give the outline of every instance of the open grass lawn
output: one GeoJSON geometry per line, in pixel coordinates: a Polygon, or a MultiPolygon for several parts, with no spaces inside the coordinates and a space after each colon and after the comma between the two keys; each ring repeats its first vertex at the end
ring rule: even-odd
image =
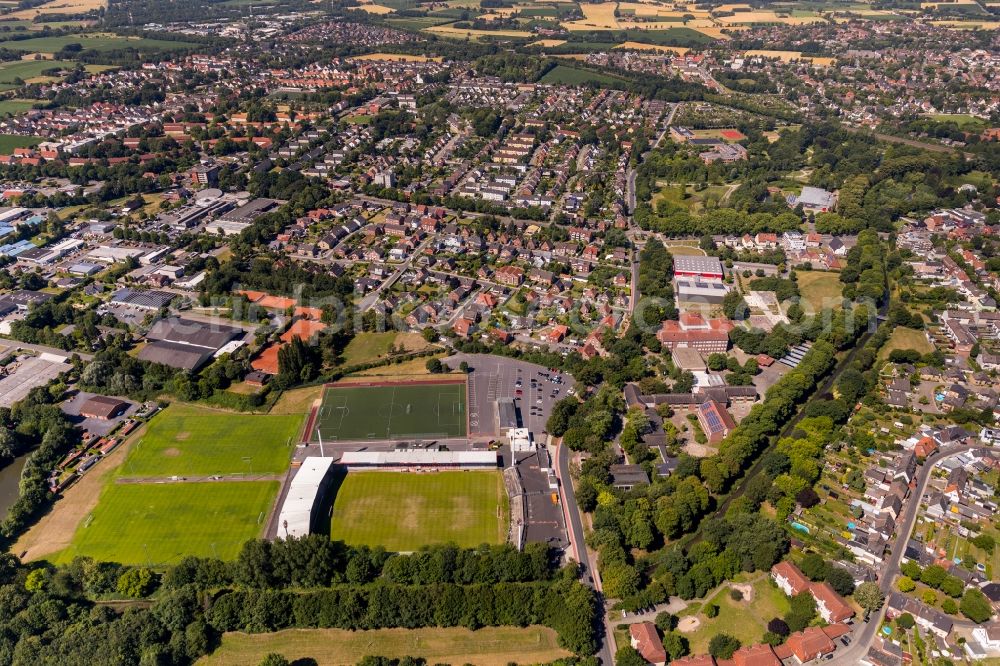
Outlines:
{"type": "Polygon", "coordinates": [[[407,351],[414,351],[425,349],[428,345],[419,335],[403,334],[395,332],[376,333],[372,332],[363,332],[354,336],[344,351],[344,365],[350,366],[378,361],[388,354],[390,346],[402,347],[407,351]]]}
{"type": "Polygon", "coordinates": [[[0,42],[3,47],[13,50],[31,53],[55,53],[60,51],[68,44],[79,44],[86,50],[108,51],[127,48],[132,48],[142,51],[165,51],[178,50],[197,46],[191,42],[174,41],[146,38],[133,39],[111,34],[102,33],[98,34],[76,34],[33,38],[25,40],[0,42]]]}
{"type": "Polygon", "coordinates": [[[429,17],[388,18],[386,21],[390,26],[402,29],[411,30],[422,30],[426,28],[445,24],[453,21],[453,19],[448,17],[429,17]]]}
{"type": "Polygon", "coordinates": [[[258,475],[283,473],[288,467],[291,451],[289,444],[294,444],[303,419],[303,413],[296,415],[252,415],[224,412],[186,404],[173,404],[153,418],[140,443],[134,447],[120,470],[121,476],[138,477],[155,477],[239,474],[251,472],[258,475]]]}
{"type": "Polygon", "coordinates": [[[443,352],[432,356],[419,357],[388,365],[378,366],[350,374],[351,377],[398,377],[426,375],[427,371],[426,366],[427,362],[433,358],[442,359],[447,355],[443,352]]]}
{"type": "Polygon", "coordinates": [[[654,209],[659,200],[665,200],[673,204],[685,207],[690,213],[703,213],[708,208],[716,208],[723,199],[730,188],[726,185],[708,185],[704,190],[696,190],[693,185],[680,183],[667,183],[654,196],[652,202],[654,209]]]}
{"type": "Polygon", "coordinates": [[[429,473],[363,471],[347,473],[336,492],[331,523],[331,538],[352,545],[384,546],[387,550],[406,552],[416,550],[425,545],[452,542],[461,547],[472,547],[485,543],[497,544],[505,541],[507,529],[507,501],[500,471],[456,471],[429,473]]]}
{"type": "MultiPolygon", "coordinates": [[[[411,437],[438,438],[463,436],[467,433],[466,382],[461,379],[453,383],[418,383],[383,386],[353,386],[344,384],[329,388],[325,392],[316,425],[324,438],[341,440],[392,439],[411,437]]],[[[319,439],[315,431],[310,435],[315,442],[319,439]]]]}
{"type": "Polygon", "coordinates": [[[986,128],[987,122],[984,120],[968,114],[931,114],[930,116],[933,120],[941,122],[953,122],[961,129],[968,129],[973,130],[986,128]]]}
{"type": "Polygon", "coordinates": [[[67,562],[77,555],[89,556],[99,561],[116,561],[126,564],[165,565],[175,563],[186,555],[232,559],[237,555],[243,543],[260,535],[264,527],[264,522],[280,487],[277,481],[260,482],[211,482],[164,484],[122,484],[112,482],[104,488],[97,506],[89,517],[78,527],[71,546],[55,558],[59,562],[67,562]]]}
{"type": "Polygon", "coordinates": [[[43,141],[41,137],[15,135],[0,135],[0,154],[8,155],[13,152],[13,148],[34,146],[43,141]]]}
{"type": "Polygon", "coordinates": [[[476,664],[482,666],[504,666],[509,663],[548,663],[571,655],[558,646],[555,632],[547,627],[531,626],[527,627],[488,627],[473,631],[463,628],[390,629],[360,631],[350,631],[334,629],[295,629],[263,634],[225,633],[218,650],[198,661],[199,666],[241,666],[260,663],[268,653],[277,652],[294,663],[313,663],[324,666],[356,663],[366,656],[376,654],[394,659],[409,656],[424,658],[429,663],[476,664]]]}
{"type": "Polygon", "coordinates": [[[923,354],[934,352],[934,347],[928,340],[924,331],[905,327],[896,327],[893,332],[888,342],[882,349],[880,353],[880,357],[885,358],[894,350],[899,349],[913,349],[923,354]]]}
{"type": "Polygon", "coordinates": [[[570,66],[559,64],[547,72],[539,81],[539,83],[547,84],[568,85],[581,85],[586,83],[611,84],[621,82],[615,77],[604,74],[570,66]]]}
{"type": "Polygon", "coordinates": [[[817,312],[825,308],[841,309],[842,305],[841,301],[843,285],[839,281],[839,272],[809,271],[796,271],[797,279],[803,307],[808,312],[813,311],[817,312]]]}
{"type": "Polygon", "coordinates": [[[701,623],[695,632],[684,634],[690,643],[691,654],[704,654],[708,652],[708,644],[712,637],[718,633],[726,633],[739,639],[744,646],[761,642],[767,624],[772,618],[784,616],[790,608],[789,601],[777,586],[773,584],[767,574],[760,574],[753,578],[753,600],[734,601],[730,596],[730,588],[726,585],[705,603],[717,604],[720,613],[714,618],[708,619],[701,611],[697,615],[701,623]]]}

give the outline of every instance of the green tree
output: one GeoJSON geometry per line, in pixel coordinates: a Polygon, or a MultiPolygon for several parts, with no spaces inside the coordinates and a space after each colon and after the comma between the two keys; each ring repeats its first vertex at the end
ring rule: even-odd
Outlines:
{"type": "Polygon", "coordinates": [[[141,598],[146,596],[152,592],[155,580],[153,572],[147,568],[133,568],[124,572],[118,579],[116,586],[118,593],[124,596],[132,598],[141,598]]]}
{"type": "Polygon", "coordinates": [[[885,598],[878,585],[873,582],[865,582],[858,586],[854,594],[854,599],[867,613],[871,613],[880,609],[884,602],[885,598]]]}
{"type": "Polygon", "coordinates": [[[904,593],[912,591],[915,589],[915,585],[914,581],[910,578],[906,576],[901,576],[897,582],[897,587],[899,591],[904,593]]]}
{"type": "Polygon", "coordinates": [[[39,592],[45,589],[48,579],[47,572],[43,569],[35,569],[29,573],[25,580],[25,589],[30,592],[39,592]]]}
{"type": "Polygon", "coordinates": [[[687,638],[680,634],[672,631],[663,635],[663,646],[671,661],[676,660],[688,655],[690,650],[687,638]]]}
{"type": "Polygon", "coordinates": [[[430,373],[435,374],[439,374],[444,372],[443,365],[440,359],[434,358],[430,358],[426,363],[426,368],[430,373]]]}
{"type": "Polygon", "coordinates": [[[971,588],[963,594],[959,607],[961,613],[974,622],[979,623],[984,623],[990,619],[992,610],[990,603],[986,596],[979,589],[971,588]]]}
{"type": "Polygon", "coordinates": [[[615,664],[618,666],[647,666],[646,660],[639,654],[637,650],[629,645],[624,645],[615,653],[615,664]]]}
{"type": "Polygon", "coordinates": [[[259,666],[289,666],[290,662],[282,655],[278,653],[270,653],[261,661],[259,666]]]}
{"type": "Polygon", "coordinates": [[[712,636],[709,645],[709,653],[718,659],[730,659],[735,652],[741,647],[740,641],[736,638],[730,635],[723,633],[712,636]]]}

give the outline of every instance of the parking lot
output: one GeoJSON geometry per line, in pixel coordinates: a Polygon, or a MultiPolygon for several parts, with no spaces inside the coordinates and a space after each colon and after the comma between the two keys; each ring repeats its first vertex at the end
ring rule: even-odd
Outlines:
{"type": "Polygon", "coordinates": [[[528,428],[537,440],[543,438],[548,417],[555,402],[564,397],[573,385],[572,380],[566,376],[535,364],[496,356],[458,354],[443,361],[451,367],[457,367],[463,360],[469,365],[469,436],[471,440],[497,438],[501,433],[497,417],[497,401],[506,398],[514,398],[519,412],[522,426],[528,428]]]}

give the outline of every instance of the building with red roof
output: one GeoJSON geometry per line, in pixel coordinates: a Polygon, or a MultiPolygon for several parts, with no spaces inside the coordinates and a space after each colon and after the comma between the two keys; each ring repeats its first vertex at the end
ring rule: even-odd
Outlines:
{"type": "Polygon", "coordinates": [[[650,622],[640,622],[629,626],[630,640],[632,646],[647,662],[659,666],[663,666],[667,660],[667,656],[654,624],[650,622]]]}
{"type": "Polygon", "coordinates": [[[687,347],[696,349],[704,353],[725,352],[729,345],[729,333],[735,325],[727,319],[706,319],[697,313],[685,313],[676,321],[670,320],[664,321],[657,337],[661,344],[671,351],[679,347],[687,347]]]}
{"type": "Polygon", "coordinates": [[[824,582],[814,582],[810,584],[809,590],[816,601],[817,610],[825,622],[834,623],[846,621],[855,615],[855,611],[846,602],[828,583],[824,582]]]}
{"type": "Polygon", "coordinates": [[[771,576],[780,589],[788,596],[794,596],[809,589],[810,583],[803,573],[793,564],[788,561],[781,561],[774,565],[771,570],[771,576]]]}

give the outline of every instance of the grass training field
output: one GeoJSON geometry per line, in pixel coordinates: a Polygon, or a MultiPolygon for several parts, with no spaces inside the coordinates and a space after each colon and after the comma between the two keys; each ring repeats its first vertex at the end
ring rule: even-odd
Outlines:
{"type": "Polygon", "coordinates": [[[299,415],[251,415],[224,412],[186,404],[173,404],[152,419],[141,443],[133,447],[120,472],[121,476],[140,477],[198,476],[250,473],[257,474],[281,474],[288,468],[291,452],[290,445],[294,445],[303,417],[299,415]]]}
{"type": "Polygon", "coordinates": [[[481,666],[505,666],[510,663],[549,663],[571,654],[558,646],[556,633],[547,627],[531,626],[527,627],[488,627],[473,631],[463,628],[388,629],[353,631],[334,629],[294,629],[262,634],[225,633],[217,650],[196,662],[201,666],[241,666],[260,663],[268,653],[278,652],[294,663],[315,663],[321,666],[352,664],[373,653],[393,659],[411,656],[423,658],[429,663],[474,664],[481,666]]]}
{"type": "Polygon", "coordinates": [[[324,439],[333,440],[395,439],[408,437],[443,438],[464,436],[467,432],[466,386],[464,381],[453,383],[432,384],[419,382],[380,386],[355,386],[343,384],[326,389],[311,439],[318,442],[317,428],[324,439]]]}
{"type": "Polygon", "coordinates": [[[473,547],[483,543],[500,544],[506,539],[508,508],[501,472],[497,471],[454,471],[429,473],[363,471],[348,473],[343,479],[336,495],[331,522],[331,538],[353,545],[384,546],[387,550],[406,552],[431,544],[452,542],[461,547],[473,547]]]}
{"type": "Polygon", "coordinates": [[[163,484],[110,484],[106,486],[94,511],[77,529],[71,545],[55,559],[59,562],[67,562],[77,555],[89,556],[99,561],[115,561],[127,564],[167,565],[189,555],[233,559],[246,541],[258,537],[264,529],[264,522],[280,487],[277,481],[258,482],[210,482],[163,484]]]}

